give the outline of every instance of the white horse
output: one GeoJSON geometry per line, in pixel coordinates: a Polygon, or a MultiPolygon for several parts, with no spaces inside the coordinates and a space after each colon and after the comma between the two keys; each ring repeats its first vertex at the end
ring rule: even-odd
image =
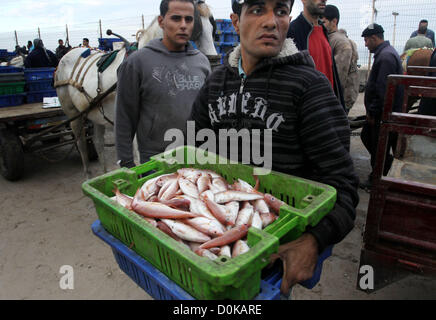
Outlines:
{"type": "MultiPolygon", "coordinates": [[[[97,96],[97,90],[101,93],[106,91],[117,82],[117,69],[124,60],[126,53],[126,48],[121,49],[115,59],[105,71],[99,74],[97,64],[104,53],[97,50],[92,50],[90,56],[83,58],[82,54],[89,49],[83,48],[75,48],[66,54],[61,60],[55,75],[55,85],[62,108],[68,118],[72,119],[88,108],[91,100],[97,96]]],[[[112,126],[115,113],[115,92],[111,92],[101,103],[99,107],[95,107],[86,114],[86,118],[92,122],[94,128],[93,141],[99,160],[104,172],[107,172],[104,151],[104,134],[107,126],[112,126]]],[[[213,35],[213,27],[211,21],[212,14],[203,0],[195,1],[197,10],[200,15],[202,31],[194,41],[198,49],[208,56],[216,56],[213,35]]],[[[71,122],[71,127],[77,139],[77,144],[81,157],[85,173],[88,178],[92,175],[89,169],[87,146],[84,127],[85,116],[71,122]]],[[[151,40],[162,36],[162,31],[158,25],[156,17],[148,28],[137,32],[138,49],[142,48],[151,40]]]]}

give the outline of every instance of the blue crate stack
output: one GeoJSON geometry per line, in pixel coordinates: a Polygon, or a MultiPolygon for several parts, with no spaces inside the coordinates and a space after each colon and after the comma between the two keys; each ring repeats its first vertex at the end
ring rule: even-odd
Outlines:
{"type": "Polygon", "coordinates": [[[122,40],[118,38],[100,38],[98,39],[99,43],[99,49],[103,51],[113,51],[113,43],[118,42],[122,42],[122,40]]]}
{"type": "Polygon", "coordinates": [[[44,97],[56,97],[57,93],[53,86],[53,79],[55,68],[25,68],[24,71],[26,82],[26,89],[27,103],[36,103],[43,102],[44,97]]]}
{"type": "Polygon", "coordinates": [[[236,46],[239,44],[239,37],[234,28],[230,19],[216,19],[217,29],[217,33],[218,41],[215,43],[216,47],[217,53],[222,55],[221,63],[223,63],[224,59],[228,52],[232,50],[236,46]]]}
{"type": "MultiPolygon", "coordinates": [[[[19,84],[24,82],[24,74],[22,68],[10,67],[0,67],[0,82],[5,83],[15,83],[19,84]]],[[[26,94],[24,93],[17,93],[13,94],[0,94],[0,108],[5,107],[10,107],[20,105],[24,103],[26,94]]]]}

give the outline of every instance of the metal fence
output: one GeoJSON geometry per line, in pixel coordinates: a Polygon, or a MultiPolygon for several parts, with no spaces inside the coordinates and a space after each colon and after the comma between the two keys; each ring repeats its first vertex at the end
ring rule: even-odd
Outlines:
{"type": "MultiPolygon", "coordinates": [[[[349,37],[355,41],[358,47],[359,55],[359,64],[363,66],[367,65],[369,61],[369,52],[365,47],[361,34],[363,30],[373,20],[382,25],[385,31],[385,39],[390,41],[401,55],[405,44],[412,32],[417,30],[420,19],[427,19],[429,23],[429,29],[436,30],[436,0],[328,0],[327,4],[333,4],[339,8],[341,15],[339,26],[347,31],[349,37]]],[[[140,15],[117,19],[105,19],[79,23],[72,25],[55,26],[48,28],[39,28],[39,34],[37,26],[32,30],[17,31],[17,39],[13,31],[0,33],[0,48],[14,51],[16,39],[21,46],[26,44],[28,40],[32,40],[40,35],[48,49],[54,50],[57,46],[58,39],[66,39],[68,30],[69,43],[73,46],[79,45],[84,37],[89,38],[91,46],[98,47],[98,39],[102,34],[105,38],[105,29],[111,29],[115,32],[124,36],[129,40],[134,40],[134,34],[140,29],[148,26],[153,19],[155,15],[140,15]]],[[[217,7],[211,9],[216,19],[228,19],[230,14],[230,4],[227,8],[228,0],[217,7]]],[[[300,0],[295,0],[292,16],[296,18],[302,10],[302,4],[300,0]]]]}

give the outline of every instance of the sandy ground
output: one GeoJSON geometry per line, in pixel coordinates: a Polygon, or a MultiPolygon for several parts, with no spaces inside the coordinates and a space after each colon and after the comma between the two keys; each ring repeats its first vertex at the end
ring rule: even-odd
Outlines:
{"type": "MultiPolygon", "coordinates": [[[[0,205],[0,299],[151,299],[149,295],[135,284],[129,277],[120,270],[109,247],[91,233],[91,225],[97,218],[93,202],[82,194],[81,185],[85,179],[78,153],[74,150],[65,161],[52,164],[43,159],[30,155],[26,157],[25,176],[20,182],[11,183],[0,177],[1,200],[0,205]],[[61,277],[60,268],[65,265],[72,266],[74,271],[74,290],[62,290],[59,284],[61,277]]],[[[367,192],[359,190],[361,199],[357,212],[356,226],[343,242],[335,246],[333,255],[325,262],[321,280],[314,289],[309,290],[297,285],[292,292],[291,299],[436,299],[436,279],[412,275],[381,290],[369,295],[356,289],[356,285],[362,237],[369,197],[367,192]]],[[[369,157],[358,136],[353,136],[351,152],[360,178],[364,180],[369,172],[369,157]]],[[[115,153],[113,147],[107,147],[109,169],[115,169],[115,153]]],[[[353,110],[352,115],[364,114],[361,95],[353,110]]],[[[94,162],[91,167],[95,175],[102,175],[98,162],[94,162]]],[[[63,154],[67,149],[51,155],[55,157],[63,154]]]]}

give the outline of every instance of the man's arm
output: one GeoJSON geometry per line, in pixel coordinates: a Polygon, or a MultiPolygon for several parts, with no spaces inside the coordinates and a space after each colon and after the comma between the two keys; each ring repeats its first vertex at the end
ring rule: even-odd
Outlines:
{"type": "Polygon", "coordinates": [[[140,107],[140,98],[141,94],[140,89],[140,78],[137,70],[136,70],[128,60],[121,64],[118,70],[117,92],[116,101],[115,128],[115,139],[118,158],[121,162],[121,166],[130,167],[135,166],[133,152],[133,147],[132,142],[136,133],[137,125],[139,121],[140,107]]]}
{"type": "Polygon", "coordinates": [[[352,59],[352,53],[353,55],[352,47],[349,41],[340,41],[335,49],[334,56],[341,85],[345,89],[346,84],[351,63],[352,59]]]}
{"type": "Polygon", "coordinates": [[[305,234],[297,240],[281,246],[277,255],[271,257],[272,261],[279,258],[284,262],[284,275],[281,288],[282,294],[287,294],[292,286],[297,283],[312,278],[318,257],[328,246],[338,243],[354,228],[355,210],[359,200],[357,191],[358,185],[358,179],[355,173],[352,160],[348,151],[350,140],[350,130],[345,112],[333,92],[328,81],[325,76],[320,75],[308,88],[301,100],[300,113],[300,140],[305,155],[314,172],[309,178],[334,187],[337,191],[337,200],[333,210],[329,213],[314,227],[308,227],[305,234]]]}

